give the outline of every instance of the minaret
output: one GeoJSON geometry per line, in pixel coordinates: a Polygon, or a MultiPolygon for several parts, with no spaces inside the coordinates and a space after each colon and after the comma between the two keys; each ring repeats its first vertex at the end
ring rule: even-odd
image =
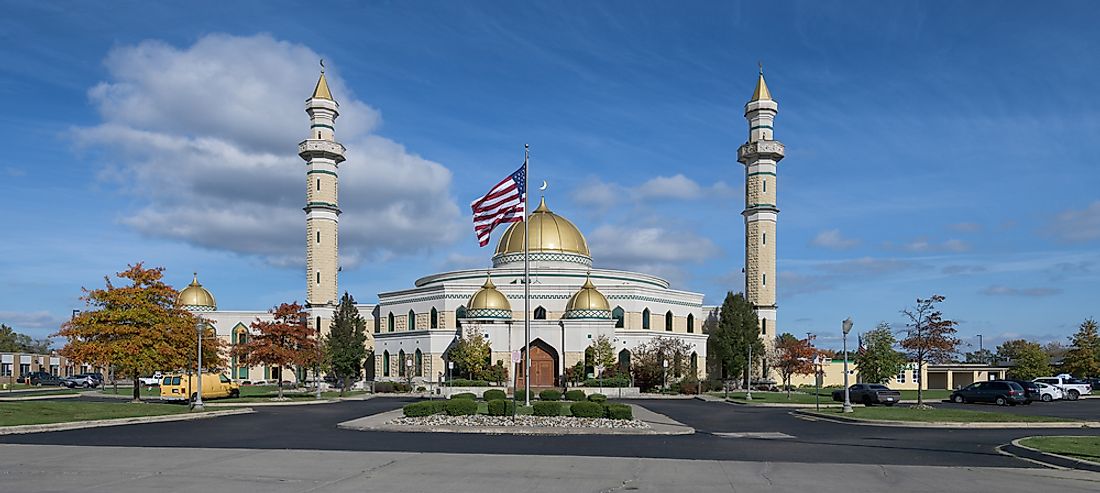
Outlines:
{"type": "Polygon", "coordinates": [[[745,220],[745,277],[747,301],[753,305],[760,320],[761,336],[767,344],[776,337],[776,229],[778,212],[776,178],[777,164],[784,156],[784,147],[782,143],[773,139],[773,120],[777,113],[778,105],[771,97],[761,68],[756,87],[751,100],[745,105],[745,116],[749,124],[749,139],[738,149],[738,161],[746,166],[745,195],[745,209],[742,214],[745,220]]]}
{"type": "Polygon", "coordinates": [[[326,80],[322,62],[322,70],[313,95],[306,102],[306,109],[311,121],[309,137],[299,144],[299,155],[307,162],[307,203],[305,207],[307,236],[306,261],[307,287],[305,307],[310,314],[310,327],[326,334],[338,300],[338,276],[339,268],[338,245],[338,165],[345,160],[345,147],[335,140],[334,122],[338,115],[338,104],[332,97],[326,80]]]}

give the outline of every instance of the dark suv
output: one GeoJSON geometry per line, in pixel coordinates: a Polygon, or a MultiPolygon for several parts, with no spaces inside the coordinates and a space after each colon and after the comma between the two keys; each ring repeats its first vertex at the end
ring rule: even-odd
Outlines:
{"type": "Polygon", "coordinates": [[[1035,401],[1041,401],[1041,392],[1038,385],[1034,382],[1025,380],[1013,379],[1009,379],[1005,381],[1018,383],[1024,390],[1026,399],[1025,404],[1030,404],[1035,401]]]}
{"type": "Polygon", "coordinates": [[[44,371],[38,371],[23,375],[22,377],[27,384],[35,386],[44,385],[61,385],[61,378],[44,371]]]}
{"type": "Polygon", "coordinates": [[[996,403],[998,405],[1010,405],[1023,404],[1028,401],[1023,387],[1015,382],[999,380],[993,381],[977,382],[955,391],[950,396],[950,400],[957,403],[984,402],[996,403]]]}

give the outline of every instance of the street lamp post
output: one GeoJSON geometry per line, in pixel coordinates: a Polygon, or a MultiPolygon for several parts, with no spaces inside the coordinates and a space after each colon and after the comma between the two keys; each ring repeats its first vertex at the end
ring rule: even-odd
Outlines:
{"type": "Polygon", "coordinates": [[[983,340],[982,334],[978,334],[979,348],[978,357],[979,355],[979,363],[985,364],[983,340]]]}
{"type": "Polygon", "coordinates": [[[451,390],[453,386],[452,383],[452,372],[454,365],[453,361],[448,360],[447,365],[447,397],[450,398],[451,390]]]}
{"type": "Polygon", "coordinates": [[[192,406],[192,410],[199,411],[204,411],[204,405],[202,399],[202,343],[204,327],[203,321],[199,320],[196,324],[196,329],[198,341],[197,364],[197,388],[196,399],[192,406]]]}
{"type": "Polygon", "coordinates": [[[844,402],[842,412],[845,413],[852,413],[853,411],[850,400],[849,387],[848,353],[847,348],[846,339],[853,326],[853,322],[849,317],[842,322],[844,361],[844,402]]]}

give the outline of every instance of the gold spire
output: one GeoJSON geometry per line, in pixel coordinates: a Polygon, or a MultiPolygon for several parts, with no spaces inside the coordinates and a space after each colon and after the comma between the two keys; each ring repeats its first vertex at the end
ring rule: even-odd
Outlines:
{"type": "Polygon", "coordinates": [[[312,98],[333,100],[323,69],[318,81],[314,92],[312,98]]]}
{"type": "Polygon", "coordinates": [[[551,212],[548,208],[545,202],[545,197],[540,198],[540,203],[539,205],[534,212],[535,213],[547,213],[551,212]]]}
{"type": "Polygon", "coordinates": [[[759,72],[758,80],[752,99],[749,101],[772,100],[771,96],[765,81],[763,72],[762,63],[758,62],[759,72]]]}

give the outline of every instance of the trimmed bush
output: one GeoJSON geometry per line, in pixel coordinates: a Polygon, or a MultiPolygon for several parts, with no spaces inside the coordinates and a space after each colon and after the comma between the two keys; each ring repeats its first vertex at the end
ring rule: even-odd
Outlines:
{"type": "Polygon", "coordinates": [[[596,379],[586,379],[582,385],[586,387],[630,387],[630,379],[627,377],[610,377],[612,378],[596,379]]]}
{"type": "Polygon", "coordinates": [[[484,387],[489,386],[489,382],[484,380],[456,379],[452,379],[449,383],[445,382],[445,385],[455,387],[484,387]]]}
{"type": "Polygon", "coordinates": [[[493,416],[510,416],[514,414],[515,408],[515,404],[513,401],[504,399],[489,400],[487,405],[488,411],[488,415],[493,416]]]}
{"type": "MultiPolygon", "coordinates": [[[[523,402],[527,400],[526,397],[526,391],[522,389],[519,389],[514,391],[514,399],[518,402],[523,402]]],[[[532,395],[532,401],[533,399],[534,395],[533,397],[532,395]]]]}
{"type": "Polygon", "coordinates": [[[471,400],[475,401],[478,399],[474,393],[466,392],[462,393],[457,393],[452,395],[449,399],[456,400],[471,400]]]}
{"type": "Polygon", "coordinates": [[[463,399],[453,399],[445,401],[445,410],[448,415],[452,416],[469,415],[476,415],[478,410],[478,405],[475,400],[462,398],[463,399]]]}
{"type": "Polygon", "coordinates": [[[603,394],[597,393],[593,393],[587,397],[588,401],[593,402],[602,403],[607,401],[607,396],[603,394]]]}
{"type": "Polygon", "coordinates": [[[564,395],[565,400],[570,401],[585,401],[585,394],[583,390],[576,389],[574,390],[568,390],[564,395]]]}
{"type": "Polygon", "coordinates": [[[410,404],[403,407],[403,412],[406,417],[413,417],[426,416],[439,413],[444,411],[444,407],[445,401],[439,400],[434,401],[423,401],[410,404]]]}
{"type": "Polygon", "coordinates": [[[488,401],[503,399],[507,399],[507,395],[505,391],[498,389],[490,389],[483,392],[483,400],[488,401]]]}
{"type": "Polygon", "coordinates": [[[547,389],[539,392],[539,399],[543,401],[559,401],[562,396],[560,391],[553,389],[547,389]]]}
{"type": "Polygon", "coordinates": [[[606,405],[606,417],[613,419],[629,420],[633,418],[632,409],[629,405],[616,403],[606,405]]]}
{"type": "Polygon", "coordinates": [[[394,382],[376,382],[374,385],[374,392],[379,393],[391,393],[395,392],[395,386],[394,382]]]}
{"type": "Polygon", "coordinates": [[[548,401],[541,402],[537,402],[533,404],[533,409],[532,414],[536,416],[556,416],[560,415],[560,410],[561,406],[558,402],[548,401]]]}
{"type": "Polygon", "coordinates": [[[573,403],[570,407],[570,411],[573,417],[588,418],[600,418],[605,416],[604,408],[600,403],[582,401],[573,403]]]}

